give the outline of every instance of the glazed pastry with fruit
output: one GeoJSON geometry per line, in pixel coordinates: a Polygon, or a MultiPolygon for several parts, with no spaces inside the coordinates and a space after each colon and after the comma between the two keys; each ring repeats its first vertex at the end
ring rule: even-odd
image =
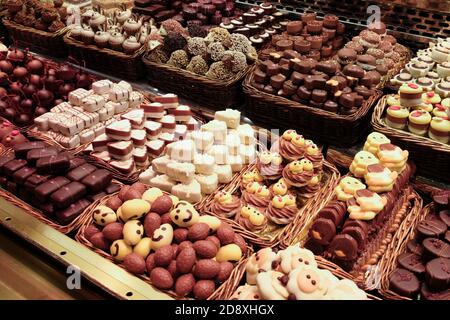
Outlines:
{"type": "Polygon", "coordinates": [[[408,127],[409,131],[417,135],[424,136],[425,136],[428,131],[428,128],[431,121],[431,116],[428,111],[419,110],[415,110],[410,113],[408,118],[409,122],[408,123],[408,127]]]}
{"type": "Polygon", "coordinates": [[[399,89],[400,104],[405,107],[412,107],[419,106],[422,102],[422,97],[423,89],[417,85],[413,83],[404,83],[399,89]]]}
{"type": "Polygon", "coordinates": [[[247,230],[255,232],[263,231],[267,226],[268,221],[265,215],[265,209],[254,207],[250,205],[243,205],[240,210],[236,215],[235,220],[236,222],[247,230]]]}
{"type": "Polygon", "coordinates": [[[408,122],[408,118],[410,113],[408,109],[404,107],[397,105],[393,105],[395,106],[389,106],[386,110],[386,116],[385,120],[387,125],[390,127],[401,130],[406,128],[408,122]]]}
{"type": "Polygon", "coordinates": [[[243,300],[249,297],[251,299],[274,300],[366,300],[367,296],[365,292],[358,288],[354,282],[346,279],[341,280],[327,270],[323,269],[317,264],[311,251],[295,246],[290,246],[276,254],[269,248],[262,249],[252,255],[247,263],[246,274],[246,279],[247,283],[237,288],[232,297],[238,300],[243,300]]]}
{"type": "Polygon", "coordinates": [[[174,196],[167,194],[156,188],[148,188],[141,183],[126,186],[115,196],[110,197],[93,211],[93,223],[85,228],[83,235],[93,246],[111,255],[115,262],[120,264],[129,272],[140,276],[147,275],[152,285],[161,290],[171,290],[177,298],[187,298],[206,299],[212,295],[217,288],[229,278],[236,264],[247,252],[245,240],[232,229],[228,224],[213,216],[200,214],[191,204],[185,201],[180,201],[174,196]]]}
{"type": "Polygon", "coordinates": [[[214,196],[214,200],[212,203],[210,208],[211,212],[217,215],[222,216],[227,218],[231,218],[235,216],[239,211],[241,207],[241,203],[240,198],[228,192],[220,191],[214,196]]]}
{"type": "Polygon", "coordinates": [[[448,117],[433,117],[430,123],[430,125],[428,133],[429,137],[434,140],[437,141],[448,144],[450,139],[450,121],[448,117]]]}

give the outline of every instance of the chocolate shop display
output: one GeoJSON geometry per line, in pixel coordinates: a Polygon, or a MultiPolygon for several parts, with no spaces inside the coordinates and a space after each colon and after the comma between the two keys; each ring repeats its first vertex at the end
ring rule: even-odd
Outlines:
{"type": "Polygon", "coordinates": [[[356,154],[350,167],[350,173],[341,179],[335,190],[335,197],[317,213],[317,217],[309,228],[309,239],[305,242],[305,247],[333,262],[355,275],[356,279],[364,285],[367,275],[363,274],[371,270],[371,266],[375,266],[386,253],[387,246],[392,240],[402,221],[410,215],[418,214],[414,211],[421,205],[420,198],[414,192],[409,184],[409,180],[414,174],[414,165],[408,162],[408,152],[390,143],[390,139],[376,132],[369,135],[364,146],[364,150],[356,154]]]}
{"type": "Polygon", "coordinates": [[[198,35],[183,28],[176,20],[171,20],[169,24],[163,25],[166,35],[157,34],[154,39],[151,35],[149,42],[156,40],[160,45],[151,46],[148,52],[144,55],[143,60],[147,68],[147,77],[150,83],[160,88],[197,101],[216,110],[238,104],[241,99],[240,83],[243,78],[248,71],[250,66],[257,58],[257,52],[247,37],[241,34],[230,34],[228,30],[220,27],[211,28],[206,35],[198,35]]]}
{"type": "Polygon", "coordinates": [[[33,141],[20,143],[15,145],[12,153],[8,153],[0,157],[0,170],[1,176],[0,185],[6,190],[0,190],[2,197],[6,198],[21,207],[37,218],[63,232],[68,232],[81,225],[83,213],[91,204],[101,197],[119,190],[121,185],[112,182],[112,176],[108,171],[87,163],[81,158],[72,156],[70,153],[61,151],[40,141],[33,141]]]}
{"type": "Polygon", "coordinates": [[[391,299],[415,299],[419,298],[422,300],[450,300],[450,233],[449,229],[450,223],[450,190],[442,190],[433,195],[433,203],[424,208],[423,213],[423,220],[417,224],[408,239],[402,246],[402,251],[398,252],[393,264],[389,266],[391,270],[383,276],[381,293],[385,297],[391,299]]]}
{"type": "Polygon", "coordinates": [[[7,0],[5,5],[9,14],[2,20],[4,24],[14,41],[21,45],[53,56],[64,57],[67,53],[63,40],[63,36],[67,30],[65,23],[67,12],[66,7],[62,6],[64,1],[58,0],[46,3],[36,0],[7,0]]]}
{"type": "Polygon", "coordinates": [[[149,188],[138,182],[102,200],[101,204],[91,211],[92,217],[79,231],[77,239],[100,254],[118,263],[129,272],[137,275],[157,288],[176,298],[193,298],[202,300],[220,296],[220,291],[215,291],[221,286],[226,286],[232,276],[242,263],[248,252],[245,240],[226,223],[215,217],[198,212],[193,205],[157,188],[149,188]]]}

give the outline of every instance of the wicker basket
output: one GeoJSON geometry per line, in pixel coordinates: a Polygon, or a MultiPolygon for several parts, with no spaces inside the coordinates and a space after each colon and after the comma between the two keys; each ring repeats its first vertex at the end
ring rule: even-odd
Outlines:
{"type": "MultiPolygon", "coordinates": [[[[233,220],[227,219],[228,223],[232,225],[233,229],[239,233],[249,242],[260,247],[273,247],[275,246],[286,247],[286,238],[290,238],[295,234],[295,230],[306,224],[310,224],[313,219],[322,206],[328,202],[333,195],[334,188],[339,180],[340,175],[336,168],[325,160],[323,166],[324,173],[322,178],[323,186],[314,197],[308,200],[303,207],[299,209],[297,214],[293,222],[283,227],[272,225],[269,230],[265,230],[261,233],[257,233],[248,230],[233,220]]],[[[244,173],[254,169],[257,165],[252,165],[235,180],[217,191],[225,191],[233,194],[239,189],[241,178],[244,173]]],[[[214,200],[214,194],[209,199],[203,209],[212,215],[219,216],[211,212],[210,208],[214,200]]]]}
{"type": "Polygon", "coordinates": [[[380,272],[381,282],[379,292],[385,299],[392,300],[411,300],[410,298],[401,296],[389,289],[389,277],[392,271],[396,268],[398,256],[405,251],[407,242],[415,237],[415,230],[420,221],[424,220],[427,215],[434,210],[434,204],[429,204],[422,209],[415,217],[408,217],[401,225],[393,240],[390,244],[387,250],[387,253],[380,262],[380,272]]]}
{"type": "MultiPolygon", "coordinates": [[[[315,256],[316,261],[319,268],[327,270],[340,279],[346,279],[350,280],[355,281],[354,277],[350,274],[344,271],[336,265],[319,256],[315,256]]],[[[248,260],[247,258],[240,268],[240,270],[233,275],[237,279],[233,279],[233,283],[237,284],[233,287],[226,287],[222,292],[220,299],[223,300],[230,300],[230,299],[236,290],[239,285],[245,284],[245,277],[244,277],[246,270],[246,264],[248,260]]],[[[367,296],[369,300],[379,300],[381,299],[366,292],[367,296]]]]}
{"type": "MultiPolygon", "coordinates": [[[[247,254],[236,264],[234,269],[231,274],[229,279],[222,284],[208,299],[209,300],[221,299],[224,297],[225,293],[234,290],[237,286],[240,280],[239,274],[245,270],[245,264],[246,260],[251,253],[252,255],[253,249],[247,245],[247,254]]],[[[118,193],[109,195],[99,200],[95,206],[91,206],[86,215],[88,216],[84,219],[83,224],[76,234],[75,238],[77,241],[103,257],[111,261],[114,261],[113,257],[108,253],[93,246],[90,241],[86,239],[84,235],[87,227],[93,223],[93,219],[92,214],[96,206],[105,204],[108,199],[113,196],[118,193]]],[[[151,284],[150,276],[144,275],[137,276],[147,283],[151,284]]],[[[163,291],[173,298],[177,298],[175,292],[171,290],[163,291]]]]}
{"type": "Polygon", "coordinates": [[[348,147],[354,145],[367,135],[366,133],[369,128],[370,110],[381,95],[381,92],[377,90],[368,100],[366,100],[356,113],[346,116],[335,114],[321,109],[310,107],[283,97],[265,93],[252,86],[253,78],[253,68],[244,81],[244,92],[246,96],[247,102],[245,109],[246,116],[258,123],[264,124],[268,126],[284,129],[291,128],[299,130],[303,135],[313,137],[316,142],[327,143],[335,146],[348,147]]]}
{"type": "Polygon", "coordinates": [[[372,118],[372,125],[375,131],[382,133],[388,137],[396,144],[402,148],[408,150],[410,155],[409,158],[413,160],[417,166],[417,171],[419,175],[433,178],[450,184],[450,145],[439,142],[426,137],[422,137],[406,131],[392,128],[387,126],[384,120],[384,112],[387,105],[386,101],[387,99],[385,95],[378,103],[375,108],[372,118]]]}
{"type": "Polygon", "coordinates": [[[20,47],[28,48],[33,51],[56,57],[67,57],[67,48],[63,40],[64,35],[68,29],[67,27],[60,30],[54,33],[38,30],[34,28],[25,26],[18,24],[6,17],[2,21],[13,41],[15,41],[20,47]]]}
{"type": "Polygon", "coordinates": [[[194,73],[166,64],[160,64],[149,61],[145,54],[142,59],[146,67],[147,73],[147,78],[151,85],[155,86],[167,92],[172,92],[189,99],[203,106],[207,106],[215,110],[221,110],[230,107],[238,107],[243,100],[241,85],[244,78],[250,69],[250,67],[239,73],[234,77],[225,81],[208,79],[204,76],[200,76],[194,73]]]}
{"type": "Polygon", "coordinates": [[[106,48],[100,48],[95,45],[87,45],[71,37],[70,30],[64,37],[64,41],[68,49],[70,55],[78,61],[85,63],[85,66],[92,69],[97,70],[121,79],[134,80],[141,79],[144,75],[144,68],[141,57],[145,50],[145,46],[143,46],[132,55],[106,48]]]}

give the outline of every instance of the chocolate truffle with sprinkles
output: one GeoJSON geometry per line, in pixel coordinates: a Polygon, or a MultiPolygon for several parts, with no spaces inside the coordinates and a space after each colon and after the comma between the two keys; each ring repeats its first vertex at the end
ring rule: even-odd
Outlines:
{"type": "Polygon", "coordinates": [[[246,55],[241,52],[228,50],[224,52],[222,59],[222,61],[227,68],[233,72],[237,73],[245,69],[247,66],[246,55]]]}
{"type": "Polygon", "coordinates": [[[223,54],[225,51],[225,49],[223,45],[219,42],[214,42],[209,45],[207,50],[210,55],[211,59],[214,61],[220,61],[222,58],[223,54]]]}
{"type": "Polygon", "coordinates": [[[252,46],[251,42],[248,38],[241,34],[232,34],[230,37],[230,43],[228,46],[230,50],[242,52],[242,53],[247,54],[252,46]]]}
{"type": "Polygon", "coordinates": [[[184,69],[188,65],[189,61],[189,59],[187,53],[183,50],[176,50],[171,54],[170,58],[167,63],[176,67],[184,69]]]}
{"type": "Polygon", "coordinates": [[[202,56],[194,56],[191,60],[189,64],[187,65],[186,70],[201,75],[205,75],[209,68],[208,64],[207,63],[202,56]]]}
{"type": "Polygon", "coordinates": [[[210,29],[209,33],[208,34],[205,39],[205,41],[209,43],[214,42],[222,42],[222,43],[226,42],[230,40],[230,35],[229,31],[223,28],[217,27],[210,29]]]}
{"type": "Polygon", "coordinates": [[[173,19],[169,19],[162,22],[160,32],[161,30],[161,34],[168,34],[171,32],[173,32],[185,37],[187,37],[188,33],[186,29],[184,29],[182,25],[177,21],[173,19]]]}
{"type": "Polygon", "coordinates": [[[147,57],[149,60],[150,61],[157,63],[166,63],[169,59],[168,55],[166,53],[162,48],[161,46],[160,46],[151,51],[150,52],[147,57]]]}
{"type": "Polygon", "coordinates": [[[189,24],[188,22],[188,30],[191,37],[197,37],[204,38],[207,36],[207,32],[206,29],[201,26],[197,24],[189,24]]]}
{"type": "Polygon", "coordinates": [[[186,46],[187,42],[186,40],[181,34],[173,32],[169,32],[167,36],[164,39],[164,48],[169,52],[171,52],[182,49],[186,46]]]}
{"type": "Polygon", "coordinates": [[[203,38],[198,37],[188,38],[187,48],[189,53],[194,56],[199,55],[205,55],[207,52],[207,47],[206,43],[203,38]]]}
{"type": "Polygon", "coordinates": [[[232,71],[231,71],[227,68],[226,67],[223,62],[219,61],[220,62],[214,62],[210,67],[207,73],[206,74],[207,77],[212,79],[225,80],[230,78],[234,75],[232,71]]]}

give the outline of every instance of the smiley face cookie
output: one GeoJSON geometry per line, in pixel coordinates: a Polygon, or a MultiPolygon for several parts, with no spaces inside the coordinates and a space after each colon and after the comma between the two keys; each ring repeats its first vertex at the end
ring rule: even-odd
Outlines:
{"type": "Polygon", "coordinates": [[[335,189],[335,193],[337,197],[338,200],[343,201],[347,201],[354,197],[356,191],[361,190],[366,188],[366,185],[359,180],[355,178],[346,176],[348,177],[343,177],[340,181],[338,186],[335,189]]]}
{"type": "Polygon", "coordinates": [[[270,270],[272,271],[263,272],[259,273],[256,278],[256,282],[258,290],[261,294],[262,298],[266,300],[285,300],[289,297],[289,293],[285,286],[289,277],[278,271],[270,270]]]}
{"type": "Polygon", "coordinates": [[[293,270],[301,266],[307,266],[318,267],[313,253],[309,250],[302,248],[298,246],[291,246],[281,251],[278,254],[280,261],[280,265],[281,271],[286,274],[288,274],[293,270]]]}
{"type": "Polygon", "coordinates": [[[378,149],[377,155],[382,165],[388,168],[392,171],[397,171],[395,172],[401,173],[406,166],[406,163],[408,159],[409,153],[407,150],[403,150],[397,146],[390,144],[381,144],[378,149]]]}
{"type": "Polygon", "coordinates": [[[318,300],[323,299],[326,293],[328,288],[327,284],[329,283],[319,269],[315,267],[309,266],[304,266],[296,269],[292,271],[289,275],[289,280],[287,284],[287,288],[291,294],[293,294],[297,300],[318,300]]]}
{"type": "Polygon", "coordinates": [[[386,198],[378,195],[378,194],[366,189],[355,192],[355,200],[350,200],[347,210],[349,213],[351,219],[364,220],[370,220],[374,219],[377,214],[383,209],[387,202],[386,198]]]}
{"type": "Polygon", "coordinates": [[[198,222],[199,218],[199,214],[192,204],[186,201],[179,201],[174,208],[171,210],[170,215],[171,220],[177,225],[181,227],[189,227],[198,222]]]}
{"type": "Polygon", "coordinates": [[[390,143],[390,139],[389,139],[384,135],[380,133],[376,132],[371,132],[368,136],[364,145],[364,146],[363,150],[371,153],[376,156],[378,149],[379,145],[386,143],[390,143]]]}
{"type": "Polygon", "coordinates": [[[387,168],[379,164],[376,164],[368,166],[366,175],[364,177],[369,190],[378,193],[388,192],[392,190],[396,180],[398,176],[398,173],[394,171],[394,172],[387,168]]]}
{"type": "Polygon", "coordinates": [[[367,151],[361,151],[356,154],[350,167],[350,172],[356,177],[361,178],[365,175],[367,171],[367,167],[370,165],[379,163],[379,160],[371,153],[367,151]]]}
{"type": "Polygon", "coordinates": [[[238,287],[234,293],[230,298],[229,300],[261,300],[261,296],[256,285],[251,285],[245,284],[245,285],[238,287]]]}
{"type": "Polygon", "coordinates": [[[256,277],[260,271],[261,272],[268,271],[274,269],[278,266],[278,261],[277,263],[278,258],[277,253],[272,250],[272,248],[264,248],[253,254],[249,259],[246,265],[246,277],[247,283],[252,285],[256,284],[256,277]]]}

